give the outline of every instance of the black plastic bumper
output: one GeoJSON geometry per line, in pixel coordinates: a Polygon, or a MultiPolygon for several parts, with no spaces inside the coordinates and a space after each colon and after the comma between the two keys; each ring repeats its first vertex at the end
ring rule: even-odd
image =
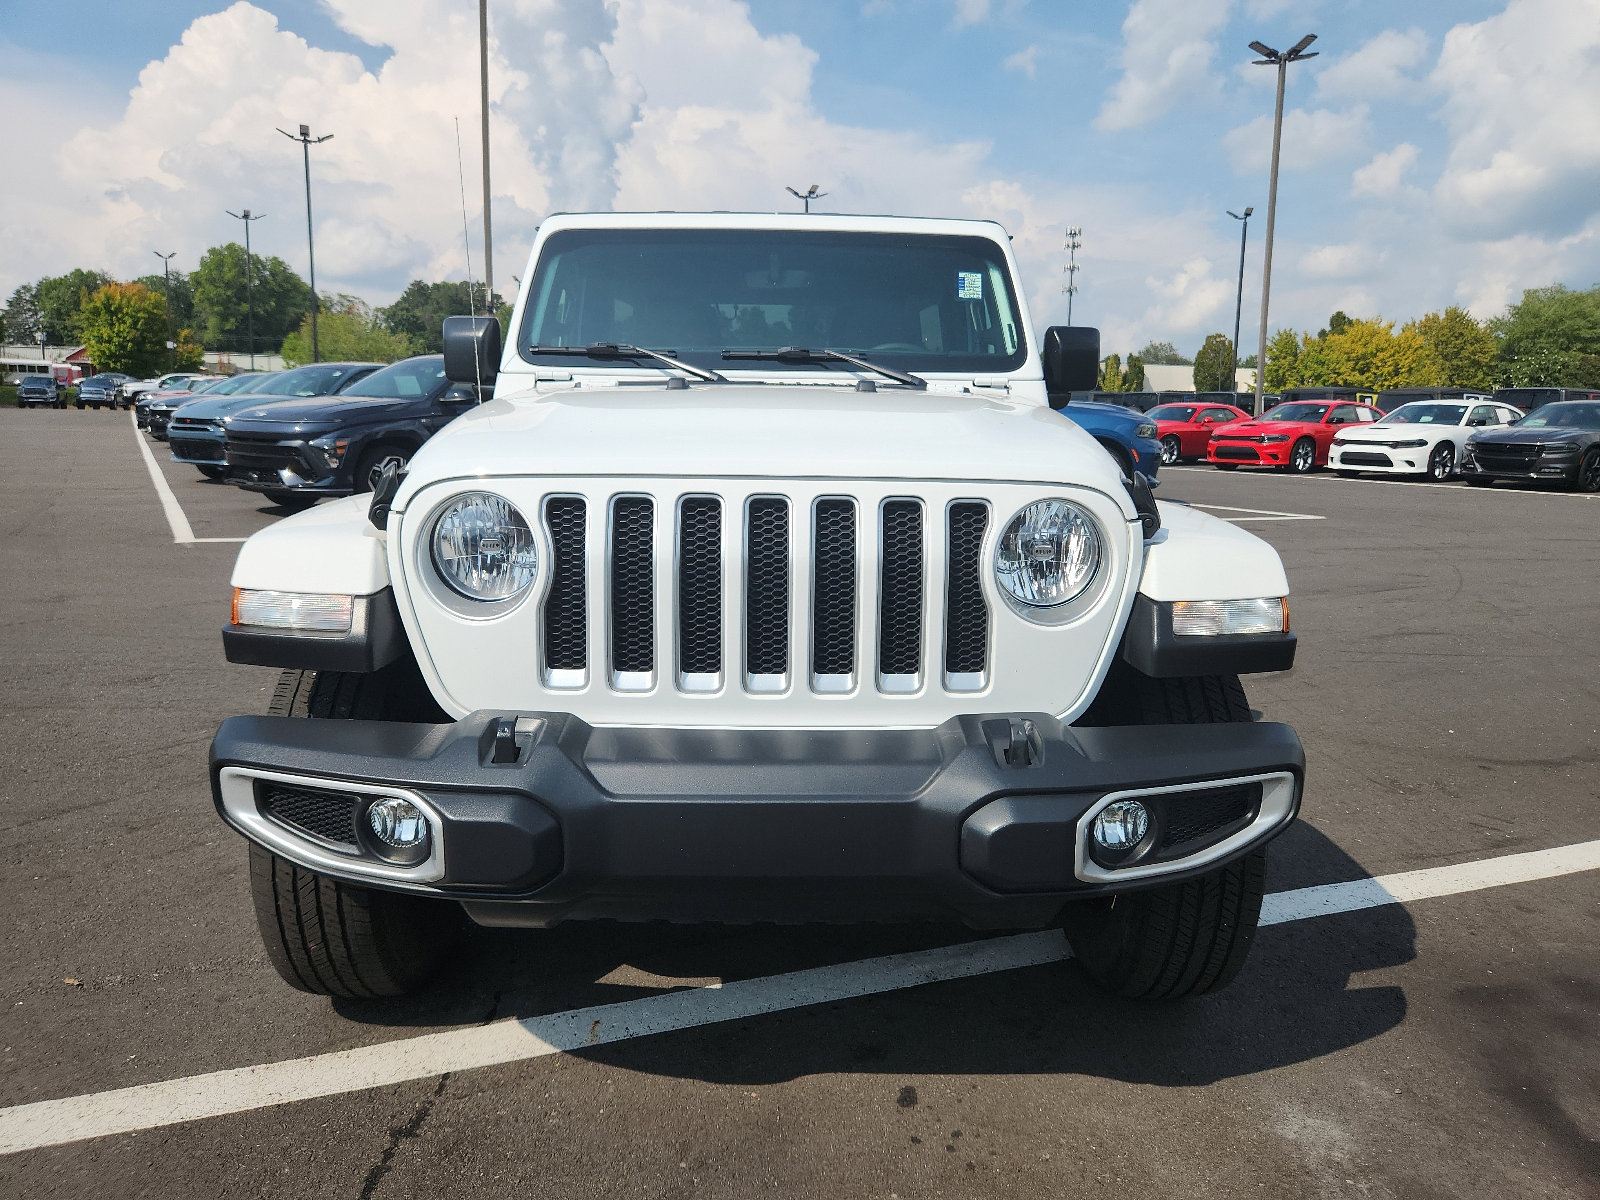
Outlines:
{"type": "MultiPolygon", "coordinates": [[[[1154,885],[1209,870],[1278,834],[1297,812],[1305,759],[1290,727],[1265,723],[1080,729],[1040,715],[960,716],[933,730],[759,731],[594,728],[568,714],[523,714],[513,762],[495,762],[495,732],[503,714],[479,713],[440,726],[241,716],[224,721],[211,747],[211,776],[219,813],[254,840],[224,802],[220,773],[229,767],[281,772],[314,787],[317,779],[411,789],[435,811],[443,850],[441,874],[425,884],[364,875],[358,855],[330,871],[325,860],[305,864],[359,882],[454,897],[482,924],[546,925],[577,918],[700,921],[879,921],[956,917],[978,927],[1044,927],[1068,900],[1125,887],[1154,885]],[[1100,883],[1074,874],[1080,818],[1111,792],[1272,774],[1289,776],[1293,800],[1224,853],[1198,863],[1173,862],[1157,876],[1100,883]]],[[[295,858],[294,839],[269,824],[274,851],[295,858]]]]}

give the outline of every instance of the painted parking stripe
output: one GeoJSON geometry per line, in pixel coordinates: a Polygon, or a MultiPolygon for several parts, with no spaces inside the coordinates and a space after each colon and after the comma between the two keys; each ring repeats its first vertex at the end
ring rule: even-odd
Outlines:
{"type": "MultiPolygon", "coordinates": [[[[1071,956],[1063,936],[1052,931],[1013,935],[674,992],[525,1019],[513,1019],[290,1060],[0,1109],[0,1153],[12,1153],[386,1086],[793,1009],[1061,961],[1071,956]]],[[[1274,925],[1600,869],[1600,840],[1556,848],[1278,893],[1266,897],[1261,923],[1274,925]]]]}
{"type": "Polygon", "coordinates": [[[137,444],[142,454],[176,544],[241,543],[248,539],[241,537],[196,537],[176,497],[163,475],[145,439],[139,435],[135,417],[130,413],[137,444]]]}
{"type": "Polygon", "coordinates": [[[1296,513],[1273,510],[1263,510],[1216,504],[1193,502],[1188,502],[1189,507],[1197,508],[1215,512],[1224,519],[1232,523],[1276,521],[1326,520],[1324,515],[1296,513]],[[1232,513],[1247,514],[1242,516],[1223,515],[1232,513]]]}

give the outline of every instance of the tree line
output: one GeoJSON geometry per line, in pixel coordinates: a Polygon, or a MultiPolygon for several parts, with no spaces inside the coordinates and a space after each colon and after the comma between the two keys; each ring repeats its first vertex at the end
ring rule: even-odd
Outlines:
{"type": "MultiPolygon", "coordinates": [[[[1497,386],[1536,387],[1600,387],[1600,285],[1577,291],[1560,284],[1529,290],[1503,314],[1483,323],[1456,305],[1395,327],[1397,322],[1333,313],[1326,327],[1314,333],[1279,328],[1269,340],[1263,388],[1271,393],[1302,386],[1350,386],[1375,391],[1401,387],[1434,386],[1489,390],[1497,386]]],[[[1196,391],[1231,390],[1232,340],[1221,332],[1208,335],[1192,360],[1181,356],[1170,342],[1152,342],[1125,363],[1114,353],[1103,362],[1101,391],[1145,391],[1145,363],[1193,364],[1196,391]]],[[[1240,368],[1255,366],[1254,355],[1240,361],[1240,368]]]]}
{"type": "MultiPolygon", "coordinates": [[[[46,345],[84,345],[97,368],[147,376],[168,368],[197,370],[207,350],[235,355],[279,353],[292,365],[311,361],[311,288],[281,257],[250,254],[248,268],[244,246],[230,243],[208,249],[192,272],[173,271],[121,282],[106,272],[81,268],[17,287],[0,313],[0,341],[37,344],[42,332],[46,345]]],[[[442,350],[441,324],[445,316],[486,309],[482,283],[412,281],[392,305],[375,308],[354,295],[320,294],[317,343],[321,360],[390,361],[415,354],[442,350]]],[[[497,293],[489,303],[505,324],[510,310],[497,293]]]]}

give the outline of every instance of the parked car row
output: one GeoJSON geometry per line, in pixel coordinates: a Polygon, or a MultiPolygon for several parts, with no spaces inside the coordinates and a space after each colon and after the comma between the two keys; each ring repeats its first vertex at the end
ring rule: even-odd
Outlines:
{"type": "Polygon", "coordinates": [[[202,387],[155,392],[135,404],[143,409],[142,424],[155,439],[169,441],[173,461],[192,465],[208,478],[225,479],[280,506],[305,507],[321,497],[364,493],[387,467],[403,468],[419,446],[480,398],[476,387],[447,380],[442,355],[422,355],[388,365],[355,362],[314,364],[278,373],[238,377],[202,387]]]}

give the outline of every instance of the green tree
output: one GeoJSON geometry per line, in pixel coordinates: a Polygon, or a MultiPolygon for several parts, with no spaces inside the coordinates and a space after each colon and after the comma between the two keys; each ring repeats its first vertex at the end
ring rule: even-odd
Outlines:
{"type": "Polygon", "coordinates": [[[1524,291],[1522,299],[1489,324],[1499,340],[1502,379],[1540,377],[1541,383],[1518,386],[1585,386],[1581,357],[1600,355],[1600,284],[1580,292],[1560,284],[1524,291]]]}
{"type": "Polygon", "coordinates": [[[1146,364],[1171,365],[1191,365],[1192,360],[1183,356],[1172,343],[1151,341],[1137,353],[1146,364]]]}
{"type": "Polygon", "coordinates": [[[250,278],[247,282],[245,247],[233,242],[208,249],[191,275],[195,326],[203,342],[211,348],[240,352],[249,350],[250,304],[253,297],[255,343],[259,352],[267,352],[298,328],[309,311],[312,297],[308,286],[281,258],[250,255],[250,278]]]}
{"type": "Polygon", "coordinates": [[[1122,373],[1120,390],[1124,392],[1141,392],[1146,390],[1146,382],[1145,365],[1139,354],[1130,354],[1127,364],[1122,373]]]}
{"type": "MultiPolygon", "coordinates": [[[[319,312],[317,345],[320,361],[363,361],[392,362],[415,353],[408,336],[383,328],[371,309],[354,297],[324,297],[325,307],[319,312]]],[[[284,338],[281,353],[290,366],[312,362],[311,316],[307,313],[298,330],[284,338]]]]}
{"type": "MultiPolygon", "coordinates": [[[[442,351],[442,323],[445,317],[485,312],[484,289],[482,283],[461,280],[430,283],[414,279],[392,304],[377,311],[384,326],[392,332],[406,336],[419,353],[438,353],[442,351]]],[[[491,296],[490,310],[498,313],[507,308],[504,299],[497,293],[491,296]]],[[[502,316],[502,325],[507,324],[507,317],[502,316]]]]}
{"type": "Polygon", "coordinates": [[[50,345],[76,345],[80,339],[79,314],[84,302],[105,285],[114,281],[108,273],[78,268],[60,276],[42,278],[34,287],[39,314],[50,345]]]}
{"type": "Polygon", "coordinates": [[[166,298],[170,287],[170,297],[168,308],[174,326],[181,329],[193,329],[195,324],[193,290],[191,277],[183,272],[174,270],[165,276],[159,273],[142,276],[133,281],[143,284],[151,291],[166,298]]]}
{"type": "Polygon", "coordinates": [[[196,340],[192,330],[185,328],[179,328],[176,334],[176,346],[170,359],[175,370],[196,371],[204,368],[204,348],[200,342],[196,340]]]}
{"type": "Polygon", "coordinates": [[[1103,367],[1099,383],[1099,390],[1107,392],[1117,392],[1121,390],[1122,368],[1120,355],[1112,354],[1103,361],[1103,367]]]}
{"type": "Polygon", "coordinates": [[[1224,333],[1213,333],[1207,336],[1194,362],[1194,386],[1197,391],[1220,391],[1231,387],[1232,342],[1224,333]]]}
{"type": "Polygon", "coordinates": [[[1327,356],[1329,379],[1307,379],[1308,383],[1349,386],[1372,390],[1429,385],[1435,363],[1416,325],[1407,325],[1397,335],[1393,323],[1377,318],[1347,319],[1338,331],[1317,340],[1327,356]]]}
{"type": "Polygon", "coordinates": [[[1295,331],[1288,329],[1278,329],[1272,336],[1267,345],[1267,363],[1263,378],[1264,390],[1276,393],[1290,387],[1301,386],[1303,381],[1300,363],[1302,343],[1295,331]]]}
{"type": "Polygon", "coordinates": [[[1420,336],[1430,358],[1430,385],[1462,388],[1487,389],[1492,387],[1497,370],[1497,344],[1491,331],[1458,306],[1449,306],[1441,313],[1430,313],[1405,328],[1414,328],[1420,336]]]}
{"type": "Polygon", "coordinates": [[[36,285],[31,283],[18,286],[11,295],[4,311],[5,340],[14,343],[26,343],[35,342],[37,333],[42,326],[42,319],[38,307],[36,285]]]}
{"type": "Polygon", "coordinates": [[[99,370],[120,371],[139,377],[156,373],[166,364],[167,316],[162,298],[141,284],[111,283],[97,290],[80,309],[79,318],[83,341],[90,359],[99,370]]]}
{"type": "Polygon", "coordinates": [[[1326,340],[1329,336],[1339,334],[1345,331],[1352,322],[1351,318],[1341,310],[1337,310],[1330,316],[1329,325],[1317,334],[1318,340],[1326,340]]]}

